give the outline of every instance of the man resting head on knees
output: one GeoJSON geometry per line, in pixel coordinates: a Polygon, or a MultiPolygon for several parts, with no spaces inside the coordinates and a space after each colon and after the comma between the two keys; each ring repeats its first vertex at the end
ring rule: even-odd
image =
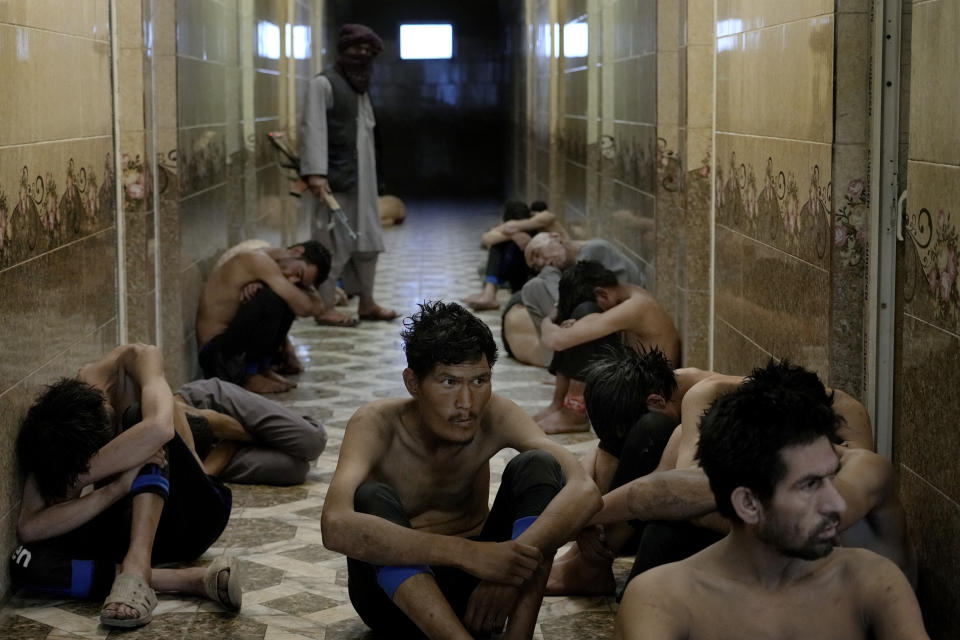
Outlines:
{"type": "MultiPolygon", "coordinates": [[[[622,342],[637,350],[661,349],[673,363],[679,359],[679,338],[671,318],[652,295],[640,286],[618,281],[616,274],[596,261],[580,261],[564,270],[559,283],[559,298],[556,320],[545,318],[540,325],[543,344],[556,353],[549,369],[558,375],[558,387],[561,380],[571,381],[567,396],[573,397],[574,380],[581,390],[587,365],[604,347],[622,342]]],[[[554,415],[545,417],[539,422],[547,433],[587,429],[586,422],[581,416],[579,425],[573,413],[560,410],[554,415]]]]}
{"type": "Polygon", "coordinates": [[[637,576],[626,589],[617,618],[615,637],[652,639],[815,638],[828,640],[927,638],[917,600],[906,577],[892,561],[865,549],[834,548],[847,505],[837,486],[841,460],[836,450],[838,417],[829,404],[815,401],[807,390],[772,383],[762,375],[752,377],[732,392],[717,399],[701,420],[697,457],[709,481],[718,511],[732,522],[728,536],[685,560],[651,569],[637,576]]]}
{"type": "Polygon", "coordinates": [[[154,590],[190,593],[207,596],[231,611],[239,610],[242,596],[239,574],[232,560],[222,556],[207,568],[153,569],[153,564],[192,561],[206,551],[226,527],[232,499],[228,489],[204,473],[192,447],[192,439],[183,411],[177,411],[163,372],[162,358],[156,346],[127,345],[116,348],[99,361],[83,366],[76,379],[64,378],[46,389],[27,412],[16,446],[21,467],[27,473],[18,523],[19,546],[12,555],[11,574],[15,586],[60,597],[101,598],[107,594],[100,619],[103,624],[122,628],[148,624],[158,601],[154,590]]]}
{"type": "Polygon", "coordinates": [[[505,638],[531,638],[554,551],[578,531],[599,507],[599,492],[572,455],[548,438],[516,404],[491,392],[491,369],[498,353],[489,328],[462,306],[428,301],[405,324],[403,335],[408,366],[401,375],[411,398],[374,401],[360,408],[347,424],[337,468],[326,496],[322,518],[324,545],[348,556],[350,598],[364,623],[393,637],[465,638],[506,628],[505,638]],[[491,458],[505,447],[521,451],[506,467],[493,507],[488,509],[491,458]]]}
{"type": "Polygon", "coordinates": [[[498,288],[509,286],[511,292],[519,292],[521,288],[534,273],[525,261],[523,250],[533,234],[544,230],[561,231],[555,215],[547,209],[546,203],[537,200],[529,207],[523,201],[509,201],[505,203],[502,218],[502,223],[485,232],[481,239],[482,245],[488,249],[488,258],[484,274],[484,284],[481,292],[470,296],[462,301],[476,311],[498,309],[499,305],[496,296],[498,288]]]}
{"type": "Polygon", "coordinates": [[[216,476],[226,482],[248,484],[294,485],[303,483],[314,460],[323,452],[327,437],[322,423],[309,416],[297,414],[285,406],[231,383],[214,378],[185,383],[175,394],[176,405],[185,411],[194,437],[196,449],[207,474],[216,476]]]}
{"type": "Polygon", "coordinates": [[[316,241],[307,241],[285,249],[269,247],[254,250],[240,250],[214,267],[203,289],[197,310],[196,331],[200,365],[206,377],[218,377],[258,393],[273,393],[285,391],[296,385],[280,373],[299,373],[302,369],[289,342],[287,334],[295,316],[316,316],[324,313],[324,306],[314,287],[327,279],[331,263],[330,252],[316,241]]]}

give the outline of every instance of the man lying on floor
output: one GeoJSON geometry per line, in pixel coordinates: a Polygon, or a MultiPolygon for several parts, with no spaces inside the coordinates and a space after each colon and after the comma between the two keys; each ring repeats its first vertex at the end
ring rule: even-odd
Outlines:
{"type": "Polygon", "coordinates": [[[316,241],[307,241],[285,249],[273,247],[255,249],[237,248],[229,250],[231,255],[213,268],[203,289],[197,310],[196,329],[199,363],[206,377],[218,377],[259,393],[285,392],[296,385],[281,373],[298,373],[301,369],[287,336],[295,316],[316,316],[324,313],[324,305],[313,287],[326,279],[330,268],[330,252],[316,241]]]}
{"type": "Polygon", "coordinates": [[[19,546],[12,557],[11,574],[14,585],[60,597],[101,598],[108,592],[100,618],[104,625],[119,627],[139,626],[150,622],[157,600],[155,591],[175,591],[206,596],[232,611],[240,610],[242,593],[239,574],[233,560],[220,556],[208,568],[154,569],[155,564],[196,560],[219,536],[229,520],[231,491],[204,473],[192,447],[192,439],[183,411],[177,411],[163,371],[162,356],[156,347],[136,344],[117,347],[97,362],[82,366],[76,378],[64,378],[46,389],[27,412],[16,444],[21,467],[27,474],[18,525],[19,546]]]}
{"type": "MultiPolygon", "coordinates": [[[[848,506],[838,527],[842,544],[870,549],[894,561],[913,583],[916,575],[916,563],[904,513],[895,490],[892,464],[863,446],[873,441],[868,414],[860,403],[837,389],[828,393],[816,374],[784,361],[754,370],[748,378],[715,374],[693,369],[670,370],[669,363],[660,353],[633,355],[627,369],[644,371],[643,381],[627,376],[640,391],[639,400],[646,414],[624,438],[629,442],[654,442],[664,451],[656,472],[613,486],[604,497],[604,508],[590,523],[604,527],[603,544],[597,542],[597,531],[590,527],[570,553],[557,561],[550,579],[550,593],[590,592],[609,593],[614,588],[610,567],[614,553],[632,536],[639,536],[639,550],[628,580],[653,567],[685,558],[718,540],[730,529],[728,523],[715,512],[715,503],[707,481],[694,456],[700,431],[700,417],[717,398],[749,382],[805,394],[810,403],[824,405],[839,416],[838,432],[843,442],[835,448],[843,464],[835,483],[848,506]],[[667,442],[663,423],[650,421],[652,415],[670,417],[675,396],[682,396],[682,423],[667,442]]],[[[602,407],[611,402],[610,391],[623,385],[599,385],[589,399],[602,407]]],[[[651,457],[632,453],[640,448],[635,444],[623,449],[650,467],[651,457]]],[[[606,453],[598,449],[594,462],[602,471],[606,453]]],[[[609,369],[598,364],[597,372],[609,369]]]]}
{"type": "Polygon", "coordinates": [[[174,397],[179,407],[186,412],[193,436],[197,453],[207,474],[216,476],[226,482],[248,484],[291,485],[304,483],[312,462],[323,452],[327,437],[322,424],[309,416],[301,416],[281,404],[215,377],[188,383],[180,387],[174,397]]]}
{"type": "Polygon", "coordinates": [[[491,370],[498,352],[488,326],[456,303],[427,302],[406,322],[403,336],[408,366],[401,374],[411,398],[374,401],[360,408],[347,425],[337,467],[326,497],[322,518],[324,545],[348,556],[350,598],[364,623],[393,637],[417,637],[418,631],[431,638],[455,639],[506,628],[505,638],[531,638],[554,550],[583,526],[599,505],[599,492],[571,454],[548,438],[516,404],[491,392],[491,370]],[[490,458],[506,447],[521,451],[506,467],[493,507],[489,509],[490,458]]]}
{"type": "Polygon", "coordinates": [[[700,423],[696,456],[709,481],[719,513],[731,523],[731,532],[724,539],[687,559],[646,571],[628,585],[617,616],[615,638],[653,640],[721,640],[738,638],[816,638],[825,640],[926,639],[920,608],[905,575],[888,559],[864,549],[844,548],[844,523],[857,517],[846,512],[859,508],[845,499],[843,484],[857,477],[842,479],[847,464],[838,449],[837,416],[821,391],[813,390],[792,373],[773,365],[757,370],[739,387],[714,402],[700,423]],[[782,384],[785,375],[792,384],[782,384]]]}
{"type": "MultiPolygon", "coordinates": [[[[619,281],[615,273],[596,261],[582,260],[563,270],[559,283],[559,296],[556,318],[545,317],[541,324],[542,343],[555,353],[549,368],[560,379],[567,379],[583,388],[587,366],[604,348],[622,343],[638,350],[660,349],[675,362],[679,356],[679,337],[672,320],[655,298],[641,286],[619,281]]],[[[547,433],[588,430],[586,420],[580,425],[552,418],[565,415],[559,412],[539,422],[547,433]]],[[[584,399],[580,396],[579,403],[585,409],[584,399]]],[[[573,395],[568,392],[568,402],[573,395]]]]}

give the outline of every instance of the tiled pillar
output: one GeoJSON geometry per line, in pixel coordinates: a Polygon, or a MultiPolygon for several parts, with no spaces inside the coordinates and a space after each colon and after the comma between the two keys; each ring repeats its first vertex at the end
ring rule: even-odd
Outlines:
{"type": "Polygon", "coordinates": [[[899,465],[901,498],[918,545],[920,572],[918,595],[931,639],[954,638],[960,625],[960,551],[956,543],[960,532],[960,477],[955,459],[960,448],[960,431],[955,427],[960,410],[960,287],[957,280],[960,236],[960,132],[955,124],[956,97],[960,94],[960,76],[944,69],[960,56],[960,43],[955,36],[960,26],[960,6],[954,1],[913,2],[910,66],[909,145],[906,236],[898,269],[903,302],[898,319],[902,331],[897,376],[898,417],[894,430],[894,459],[899,465]]]}

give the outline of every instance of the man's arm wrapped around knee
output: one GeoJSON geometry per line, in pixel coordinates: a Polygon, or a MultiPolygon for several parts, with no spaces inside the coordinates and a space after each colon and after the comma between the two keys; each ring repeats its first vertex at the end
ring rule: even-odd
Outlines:
{"type": "MultiPolygon", "coordinates": [[[[25,543],[56,537],[69,532],[85,524],[130,493],[132,485],[141,471],[141,467],[134,467],[119,475],[114,479],[81,496],[49,504],[43,498],[32,475],[28,476],[24,486],[23,498],[17,528],[18,539],[25,543]]],[[[157,457],[155,462],[162,462],[161,458],[157,457]]]]}

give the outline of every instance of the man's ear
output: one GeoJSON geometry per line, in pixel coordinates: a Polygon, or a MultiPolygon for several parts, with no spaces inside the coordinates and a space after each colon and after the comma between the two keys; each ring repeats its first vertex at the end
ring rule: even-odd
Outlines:
{"type": "Polygon", "coordinates": [[[414,372],[409,368],[405,368],[402,373],[404,384],[408,392],[412,397],[417,398],[419,393],[419,380],[414,372]]]}
{"type": "Polygon", "coordinates": [[[646,403],[649,410],[653,411],[664,412],[666,408],[667,404],[662,395],[653,393],[647,396],[646,403]]]}
{"type": "Polygon", "coordinates": [[[762,508],[760,502],[749,488],[741,487],[735,488],[731,495],[731,502],[735,511],[742,521],[747,524],[755,524],[759,521],[762,508]]]}
{"type": "Polygon", "coordinates": [[[302,245],[294,245],[288,249],[292,257],[299,257],[303,255],[305,251],[305,247],[302,245]]]}

